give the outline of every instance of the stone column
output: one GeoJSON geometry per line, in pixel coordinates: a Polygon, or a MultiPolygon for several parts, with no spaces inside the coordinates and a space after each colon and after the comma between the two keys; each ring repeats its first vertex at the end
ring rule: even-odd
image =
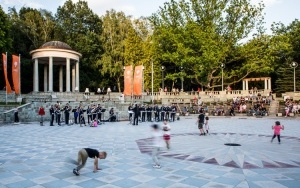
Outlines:
{"type": "Polygon", "coordinates": [[[53,92],[53,57],[49,57],[49,92],[53,92]]]}
{"type": "Polygon", "coordinates": [[[44,92],[47,92],[48,90],[48,82],[47,84],[48,80],[48,67],[45,63],[44,66],[44,92]]]}
{"type": "Polygon", "coordinates": [[[242,84],[242,90],[245,90],[245,81],[243,79],[242,84]]]}
{"type": "Polygon", "coordinates": [[[70,92],[70,58],[65,59],[67,60],[66,63],[66,92],[70,92]]]}
{"type": "Polygon", "coordinates": [[[77,87],[78,91],[80,91],[79,82],[79,59],[76,63],[75,68],[75,73],[76,71],[75,75],[76,74],[75,78],[76,76],[75,80],[76,78],[76,86],[74,87],[77,87]]]}
{"type": "Polygon", "coordinates": [[[268,88],[270,91],[272,87],[271,86],[271,78],[269,78],[268,81],[269,84],[267,85],[269,86],[268,88]]]}
{"type": "Polygon", "coordinates": [[[59,70],[59,92],[63,92],[63,67],[64,66],[60,65],[59,70]]]}
{"type": "Polygon", "coordinates": [[[75,92],[75,86],[76,88],[75,84],[76,86],[75,79],[75,71],[76,73],[75,68],[75,64],[73,64],[72,67],[72,92],[75,92]]]}
{"type": "Polygon", "coordinates": [[[267,84],[268,80],[266,78],[264,81],[264,90],[267,90],[268,88],[268,82],[267,84]]]}
{"type": "Polygon", "coordinates": [[[246,88],[247,92],[249,89],[248,84],[248,80],[246,80],[246,88]]]}
{"type": "Polygon", "coordinates": [[[34,85],[33,83],[34,87],[34,92],[38,92],[39,90],[39,79],[38,64],[38,59],[37,57],[34,61],[34,80],[33,78],[34,85]]]}

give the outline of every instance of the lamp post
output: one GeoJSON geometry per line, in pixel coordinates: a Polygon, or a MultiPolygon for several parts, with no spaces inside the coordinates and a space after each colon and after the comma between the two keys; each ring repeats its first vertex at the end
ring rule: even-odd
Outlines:
{"type": "Polygon", "coordinates": [[[98,99],[100,102],[100,97],[101,89],[99,88],[98,87],[97,92],[99,96],[99,99],[98,99]]]}
{"type": "Polygon", "coordinates": [[[296,92],[296,79],[295,70],[298,65],[298,63],[294,61],[294,63],[293,61],[290,65],[293,69],[294,67],[294,92],[296,92]]]}
{"type": "Polygon", "coordinates": [[[112,88],[108,87],[107,92],[109,99],[108,99],[110,102],[110,97],[111,89],[112,88]]]}
{"type": "Polygon", "coordinates": [[[154,71],[153,68],[153,60],[151,60],[151,88],[152,102],[152,106],[154,103],[154,97],[153,93],[154,85],[153,87],[154,82],[153,84],[154,81],[153,72],[154,71]]]}
{"type": "Polygon", "coordinates": [[[142,103],[143,105],[144,97],[144,66],[142,66],[142,103]]]}
{"type": "Polygon", "coordinates": [[[222,70],[222,92],[224,90],[224,86],[223,75],[223,69],[225,68],[225,64],[223,62],[222,64],[221,62],[220,67],[222,70]]]}
{"type": "Polygon", "coordinates": [[[182,73],[184,69],[184,67],[182,66],[180,66],[181,76],[181,92],[183,92],[183,77],[182,73]]]}
{"type": "Polygon", "coordinates": [[[162,89],[164,92],[164,76],[165,66],[161,66],[162,76],[162,89]]]}

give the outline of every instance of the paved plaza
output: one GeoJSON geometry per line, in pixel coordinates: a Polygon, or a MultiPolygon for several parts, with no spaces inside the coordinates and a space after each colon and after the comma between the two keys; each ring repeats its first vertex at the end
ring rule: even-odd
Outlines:
{"type": "Polygon", "coordinates": [[[51,127],[47,122],[45,126],[40,126],[38,122],[15,125],[0,125],[0,188],[8,187],[57,188],[63,187],[68,188],[93,188],[97,187],[110,188],[130,187],[141,188],[154,188],[158,187],[179,188],[205,187],[224,188],[234,187],[241,188],[270,188],[300,187],[300,119],[294,118],[287,118],[221,117],[211,117],[209,122],[211,135],[200,136],[196,123],[196,116],[182,117],[179,121],[171,122],[171,149],[162,148],[160,155],[161,169],[154,169],[151,154],[151,123],[141,123],[137,126],[132,126],[126,121],[110,123],[106,123],[97,127],[82,127],[78,125],[66,126],[56,126],[51,127]],[[70,162],[77,158],[77,153],[80,149],[87,147],[107,151],[108,155],[105,160],[99,160],[99,167],[103,169],[93,174],[93,160],[89,158],[86,165],[81,171],[81,176],[75,176],[72,172],[75,165],[70,162]],[[271,127],[277,119],[286,127],[281,134],[282,143],[278,144],[277,138],[270,142],[273,133],[271,127]],[[227,142],[241,145],[239,146],[225,146],[227,142]]]}

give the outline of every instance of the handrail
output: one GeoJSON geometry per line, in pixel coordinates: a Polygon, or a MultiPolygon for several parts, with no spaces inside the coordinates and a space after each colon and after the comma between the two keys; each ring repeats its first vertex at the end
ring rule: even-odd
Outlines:
{"type": "MultiPolygon", "coordinates": [[[[19,109],[25,107],[29,105],[31,105],[31,103],[27,103],[18,107],[15,108],[19,109]]],[[[13,109],[5,111],[4,114],[11,113],[9,112],[14,112],[15,107],[14,109],[13,107],[13,109]]]]}

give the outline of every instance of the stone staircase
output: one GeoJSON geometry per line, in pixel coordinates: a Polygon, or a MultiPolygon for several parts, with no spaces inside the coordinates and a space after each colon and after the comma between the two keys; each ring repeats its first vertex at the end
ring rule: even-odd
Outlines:
{"type": "Polygon", "coordinates": [[[279,101],[277,100],[272,100],[272,102],[270,104],[269,111],[269,115],[272,116],[276,116],[278,112],[279,108],[279,101]]]}

